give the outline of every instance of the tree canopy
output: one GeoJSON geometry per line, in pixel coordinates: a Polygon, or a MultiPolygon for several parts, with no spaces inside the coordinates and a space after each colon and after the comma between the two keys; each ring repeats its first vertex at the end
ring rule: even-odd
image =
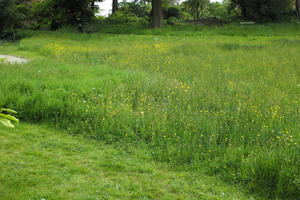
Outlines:
{"type": "Polygon", "coordinates": [[[291,5],[291,0],[231,0],[232,4],[237,7],[241,9],[242,16],[246,17],[245,18],[257,21],[275,21],[279,20],[284,17],[284,15],[288,13],[292,6],[291,5]]]}
{"type": "Polygon", "coordinates": [[[14,16],[12,8],[14,2],[12,1],[14,0],[0,0],[0,32],[7,28],[11,27],[13,23],[13,16],[14,16]]]}
{"type": "MultiPolygon", "coordinates": [[[[222,3],[212,3],[208,0],[186,0],[183,2],[176,0],[136,0],[132,2],[119,3],[118,0],[111,0],[113,14],[104,22],[111,23],[123,23],[134,22],[142,24],[151,24],[154,28],[163,26],[165,23],[173,25],[177,23],[185,23],[192,20],[199,20],[202,18],[214,17],[228,20],[235,17],[242,17],[247,20],[251,20],[260,22],[281,21],[289,17],[300,16],[300,0],[226,0],[222,3]]],[[[0,0],[0,32],[14,28],[12,27],[35,29],[48,29],[55,30],[66,25],[74,26],[82,30],[82,25],[96,20],[96,15],[99,10],[96,3],[103,0],[10,0],[0,0]]]]}

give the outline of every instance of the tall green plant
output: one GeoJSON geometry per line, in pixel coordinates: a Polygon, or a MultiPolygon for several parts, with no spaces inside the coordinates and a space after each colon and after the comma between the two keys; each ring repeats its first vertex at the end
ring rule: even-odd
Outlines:
{"type": "Polygon", "coordinates": [[[188,11],[193,16],[194,20],[199,20],[205,13],[207,9],[209,4],[209,0],[188,0],[184,2],[185,6],[188,11]]]}
{"type": "Polygon", "coordinates": [[[5,126],[10,128],[14,128],[14,126],[12,122],[20,123],[19,122],[19,120],[10,114],[15,114],[18,112],[14,111],[15,110],[1,108],[0,111],[0,123],[5,126]]]}

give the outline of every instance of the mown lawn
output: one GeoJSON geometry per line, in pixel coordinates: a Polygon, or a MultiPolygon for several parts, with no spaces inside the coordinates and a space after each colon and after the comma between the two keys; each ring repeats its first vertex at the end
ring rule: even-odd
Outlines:
{"type": "Polygon", "coordinates": [[[78,34],[64,30],[56,32],[25,32],[26,38],[17,43],[5,43],[0,46],[0,53],[13,54],[27,57],[32,61],[25,65],[9,65],[0,64],[0,107],[8,107],[17,110],[22,121],[49,123],[72,134],[80,134],[84,137],[112,144],[118,143],[136,145],[145,144],[152,158],[172,165],[204,171],[210,175],[216,175],[231,184],[238,184],[269,199],[297,199],[300,195],[300,128],[299,124],[300,118],[300,86],[300,46],[299,25],[282,25],[263,25],[247,26],[229,25],[222,27],[197,27],[193,26],[169,27],[157,30],[141,29],[131,29],[127,27],[109,27],[101,33],[87,34],[78,34]]]}
{"type": "Polygon", "coordinates": [[[154,162],[149,154],[145,149],[141,147],[137,149],[129,146],[109,145],[85,139],[79,136],[75,137],[48,127],[39,125],[22,124],[15,129],[0,128],[0,200],[69,200],[94,200],[125,199],[132,200],[151,199],[155,200],[160,199],[168,200],[195,199],[211,200],[226,199],[231,200],[250,199],[250,197],[245,195],[236,189],[223,183],[216,179],[207,177],[198,173],[172,169],[171,167],[158,162],[154,162]]]}

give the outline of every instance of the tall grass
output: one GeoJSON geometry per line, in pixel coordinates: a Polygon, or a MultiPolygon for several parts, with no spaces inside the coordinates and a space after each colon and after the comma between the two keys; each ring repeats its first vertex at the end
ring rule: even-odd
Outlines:
{"type": "Polygon", "coordinates": [[[117,142],[146,142],[155,159],[179,165],[189,165],[194,168],[205,169],[208,173],[220,176],[230,182],[242,184],[249,189],[264,195],[269,198],[295,199],[300,196],[300,157],[299,134],[300,60],[299,53],[300,47],[299,28],[287,25],[242,27],[232,26],[217,28],[168,28],[153,32],[149,30],[139,29],[138,34],[111,35],[102,33],[92,34],[85,34],[44,32],[30,33],[31,37],[24,39],[18,44],[5,44],[0,47],[0,52],[16,54],[29,57],[32,61],[25,65],[8,65],[0,64],[0,107],[9,107],[19,111],[21,119],[36,122],[49,122],[74,134],[84,134],[88,137],[112,143],[117,142]]]}

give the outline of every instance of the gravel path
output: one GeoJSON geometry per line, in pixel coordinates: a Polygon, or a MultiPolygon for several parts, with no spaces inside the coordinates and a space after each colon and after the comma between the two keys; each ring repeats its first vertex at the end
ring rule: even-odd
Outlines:
{"type": "Polygon", "coordinates": [[[0,60],[3,59],[4,59],[4,63],[9,64],[24,64],[28,62],[28,60],[27,59],[15,56],[8,55],[4,55],[0,54],[0,60]]]}

